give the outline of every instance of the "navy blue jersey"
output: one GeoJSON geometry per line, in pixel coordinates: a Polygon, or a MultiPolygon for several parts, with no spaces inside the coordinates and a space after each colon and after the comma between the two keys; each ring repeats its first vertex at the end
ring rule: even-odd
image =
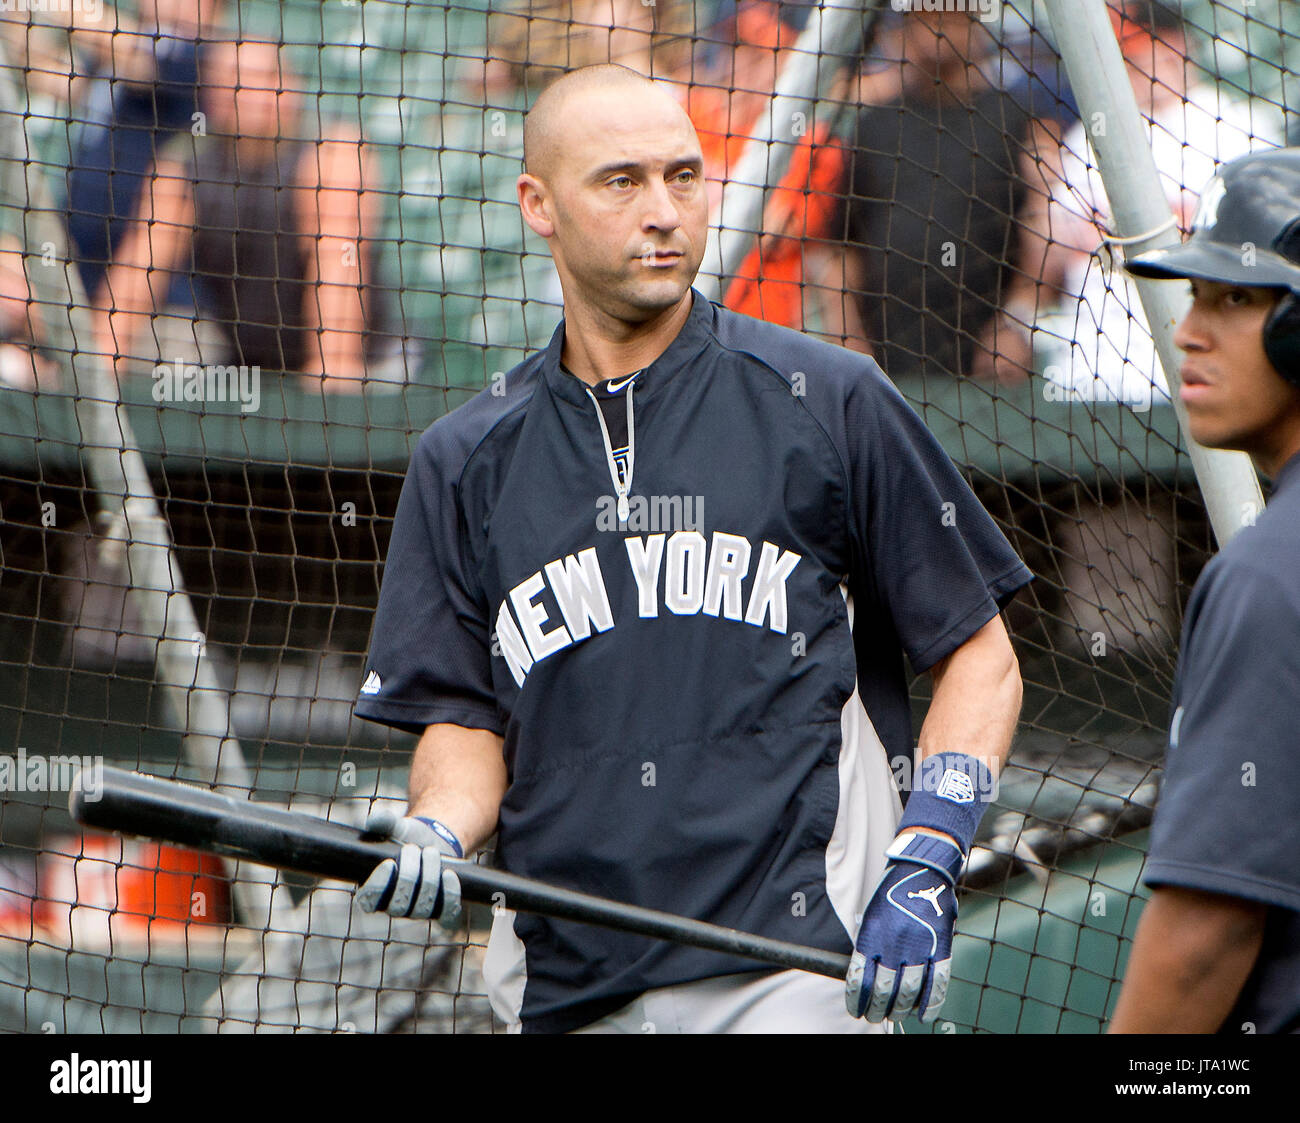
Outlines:
{"type": "MultiPolygon", "coordinates": [[[[510,871],[592,893],[847,954],[901,811],[891,765],[911,767],[913,744],[904,655],[922,671],[968,640],[1030,576],[936,440],[870,359],[719,308],[697,294],[684,329],[623,397],[628,425],[626,474],[615,462],[597,402],[584,384],[561,368],[563,323],[547,348],[510,372],[500,394],[487,391],[433,425],[421,438],[400,497],[357,715],[411,730],[447,721],[503,734],[509,782],[499,818],[498,859],[510,871]],[[617,519],[615,491],[626,486],[626,521],[617,519]]],[[[561,1031],[591,1022],[649,988],[763,967],[751,961],[501,909],[495,920],[484,972],[498,1010],[530,1031],[561,1031]]]]}
{"type": "Polygon", "coordinates": [[[1296,456],[1279,472],[1269,504],[1254,526],[1243,528],[1204,569],[1193,591],[1185,617],[1165,773],[1155,815],[1144,879],[1148,885],[1180,886],[1268,904],[1263,948],[1221,1032],[1300,1032],[1300,744],[1300,456],[1296,456]]]}

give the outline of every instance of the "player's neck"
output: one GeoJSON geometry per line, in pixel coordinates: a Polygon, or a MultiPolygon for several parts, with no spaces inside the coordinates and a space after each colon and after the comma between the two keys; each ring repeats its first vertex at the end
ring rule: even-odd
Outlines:
{"type": "Polygon", "coordinates": [[[680,302],[652,319],[638,324],[626,323],[588,305],[574,304],[565,308],[565,336],[561,360],[570,372],[588,385],[595,385],[605,379],[616,378],[645,368],[655,361],[678,335],[690,314],[694,295],[689,289],[680,302]]]}
{"type": "Polygon", "coordinates": [[[1250,450],[1251,458],[1257,470],[1271,481],[1275,479],[1283,467],[1295,456],[1300,453],[1300,411],[1293,411],[1266,442],[1261,441],[1260,446],[1250,450]]]}

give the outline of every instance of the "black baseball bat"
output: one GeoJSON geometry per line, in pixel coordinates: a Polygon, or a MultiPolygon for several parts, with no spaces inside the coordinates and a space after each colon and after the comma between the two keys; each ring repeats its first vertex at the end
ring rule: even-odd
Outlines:
{"type": "MultiPolygon", "coordinates": [[[[69,807],[74,820],[87,827],[151,838],[188,848],[337,880],[362,883],[382,860],[398,857],[399,845],[391,840],[373,840],[357,829],[301,813],[269,807],[191,785],[104,766],[100,799],[88,799],[78,783],[73,785],[69,807]]],[[[601,926],[841,979],[849,966],[849,956],[766,937],[566,889],[465,860],[444,858],[445,865],[457,872],[464,900],[601,926]]]]}

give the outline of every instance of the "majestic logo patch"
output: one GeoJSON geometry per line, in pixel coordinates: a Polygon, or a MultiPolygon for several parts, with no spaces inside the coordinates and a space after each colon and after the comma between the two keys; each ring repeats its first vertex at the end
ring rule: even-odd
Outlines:
{"type": "Polygon", "coordinates": [[[361,688],[361,693],[367,695],[373,695],[379,693],[382,687],[382,683],[379,675],[372,669],[367,676],[361,688]]]}
{"type": "Polygon", "coordinates": [[[971,777],[966,773],[956,769],[949,768],[945,770],[936,790],[936,795],[956,803],[964,804],[973,802],[975,797],[971,777]]]}

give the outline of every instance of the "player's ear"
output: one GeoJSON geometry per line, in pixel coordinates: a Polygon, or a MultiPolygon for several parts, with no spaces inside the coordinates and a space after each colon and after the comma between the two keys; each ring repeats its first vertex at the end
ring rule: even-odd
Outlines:
{"type": "Polygon", "coordinates": [[[525,221],[531,229],[541,237],[547,239],[553,236],[555,228],[550,212],[550,194],[544,182],[536,177],[524,172],[517,181],[517,192],[520,208],[525,221]]]}

